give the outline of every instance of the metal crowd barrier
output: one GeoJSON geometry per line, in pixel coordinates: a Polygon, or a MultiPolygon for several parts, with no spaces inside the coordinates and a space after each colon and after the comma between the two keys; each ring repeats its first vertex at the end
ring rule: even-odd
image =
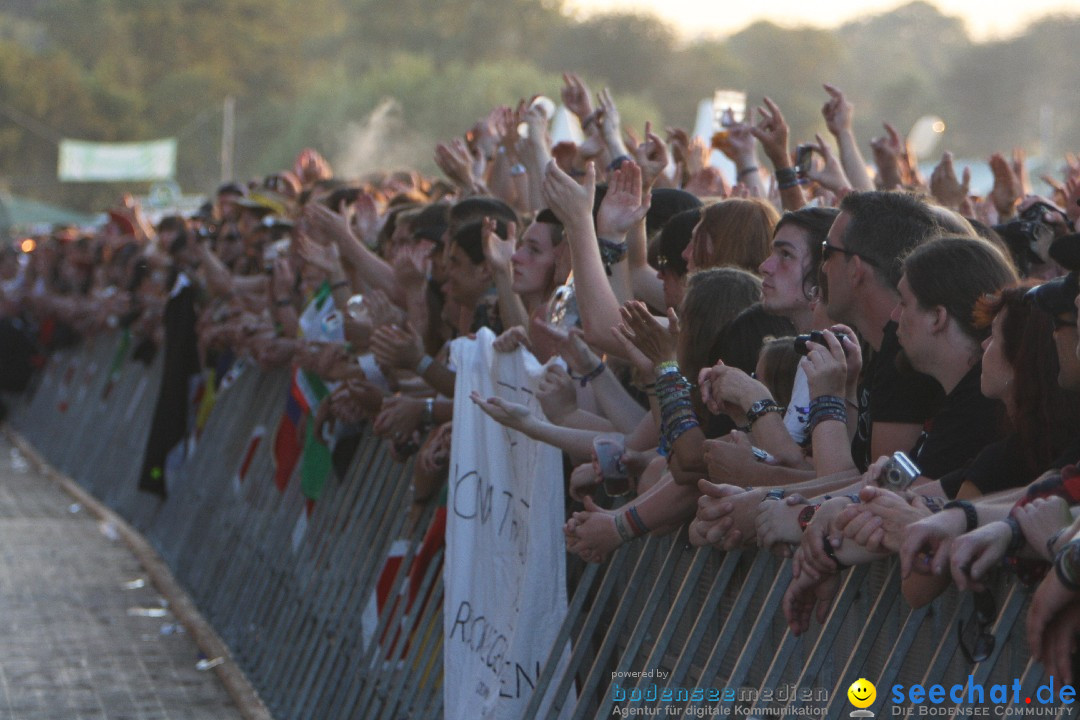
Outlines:
{"type": "MultiPolygon", "coordinates": [[[[429,507],[414,530],[406,526],[411,468],[392,462],[380,441],[365,431],[344,480],[329,479],[323,495],[308,513],[295,476],[282,494],[273,485],[272,445],[289,381],[287,371],[264,373],[250,366],[220,397],[164,502],[135,488],[159,382],[160,360],[148,367],[130,359],[110,377],[117,338],[101,337],[53,356],[26,396],[12,404],[11,423],[56,467],[75,479],[146,533],[227,644],[272,713],[279,718],[442,718],[442,583],[440,550],[421,575],[415,604],[404,603],[416,557],[434,509],[429,507]],[[402,556],[396,573],[381,572],[391,549],[402,556]],[[380,610],[373,605],[380,576],[387,601],[380,610]],[[249,459],[251,440],[262,437],[249,459]]],[[[602,566],[572,563],[570,609],[522,719],[535,718],[548,688],[574,704],[548,711],[575,719],[637,716],[702,717],[713,716],[841,718],[851,713],[846,688],[859,677],[874,681],[879,698],[871,708],[879,717],[912,711],[892,704],[892,684],[953,685],[1018,683],[1026,699],[1048,681],[1041,666],[1030,661],[1022,628],[1028,593],[1002,578],[993,590],[1000,613],[992,628],[996,646],[989,658],[971,667],[959,650],[958,623],[974,622],[971,598],[951,590],[923,609],[911,610],[901,598],[898,566],[891,560],[848,570],[826,622],[797,639],[787,629],[779,606],[790,577],[790,562],[752,551],[724,553],[689,547],[682,532],[627,545],[602,566]],[[694,700],[693,689],[721,690],[724,700],[710,703],[694,700]],[[568,639],[573,650],[567,664],[561,655],[568,639]]],[[[980,714],[974,706],[947,706],[952,718],[980,714]]],[[[1057,717],[1071,717],[1074,704],[1060,707],[1057,717]]]]}

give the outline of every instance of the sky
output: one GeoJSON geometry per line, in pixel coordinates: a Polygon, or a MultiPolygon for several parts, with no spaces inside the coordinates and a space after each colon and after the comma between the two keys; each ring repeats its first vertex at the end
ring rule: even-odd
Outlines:
{"type": "MultiPolygon", "coordinates": [[[[729,35],[756,21],[764,19],[782,25],[808,25],[828,27],[865,15],[886,12],[906,3],[907,0],[773,0],[767,3],[724,0],[567,0],[567,6],[586,16],[592,13],[618,11],[623,12],[641,10],[659,15],[688,37],[729,35]]],[[[1052,13],[1080,14],[1080,3],[1075,0],[934,0],[930,3],[936,6],[945,14],[959,16],[965,21],[972,37],[977,40],[997,39],[1017,34],[1034,19],[1052,13]]]]}

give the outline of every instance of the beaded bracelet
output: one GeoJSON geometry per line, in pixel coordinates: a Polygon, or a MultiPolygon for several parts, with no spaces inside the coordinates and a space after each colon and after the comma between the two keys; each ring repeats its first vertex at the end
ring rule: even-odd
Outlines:
{"type": "Polygon", "coordinates": [[[684,433],[700,425],[694,412],[690,398],[691,384],[677,371],[659,373],[655,384],[661,417],[660,430],[668,445],[673,446],[675,441],[684,433]]]}

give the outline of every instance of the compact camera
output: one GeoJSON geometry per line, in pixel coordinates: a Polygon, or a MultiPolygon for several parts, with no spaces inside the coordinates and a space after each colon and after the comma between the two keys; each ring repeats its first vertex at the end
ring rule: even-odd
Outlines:
{"type": "MultiPolygon", "coordinates": [[[[813,342],[827,347],[823,332],[819,330],[815,330],[807,334],[797,336],[794,341],[794,348],[797,354],[804,355],[808,354],[807,342],[813,342]]],[[[838,341],[842,341],[848,334],[841,332],[836,332],[835,335],[838,341]]]]}
{"type": "Polygon", "coordinates": [[[878,480],[881,487],[897,492],[900,492],[907,489],[921,473],[920,469],[904,452],[896,451],[887,461],[878,480]]]}

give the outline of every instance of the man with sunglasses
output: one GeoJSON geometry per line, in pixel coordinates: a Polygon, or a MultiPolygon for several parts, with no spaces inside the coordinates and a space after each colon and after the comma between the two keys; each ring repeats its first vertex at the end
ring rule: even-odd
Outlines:
{"type": "Polygon", "coordinates": [[[846,195],[822,249],[821,287],[829,318],[855,328],[863,340],[863,368],[858,390],[859,422],[850,448],[855,465],[864,472],[872,459],[898,451],[908,451],[915,445],[926,419],[932,415],[944,396],[940,385],[924,374],[899,371],[895,361],[900,348],[896,335],[897,325],[889,317],[899,298],[897,287],[901,273],[901,260],[911,250],[939,234],[940,228],[926,202],[906,193],[874,191],[846,195]]]}

